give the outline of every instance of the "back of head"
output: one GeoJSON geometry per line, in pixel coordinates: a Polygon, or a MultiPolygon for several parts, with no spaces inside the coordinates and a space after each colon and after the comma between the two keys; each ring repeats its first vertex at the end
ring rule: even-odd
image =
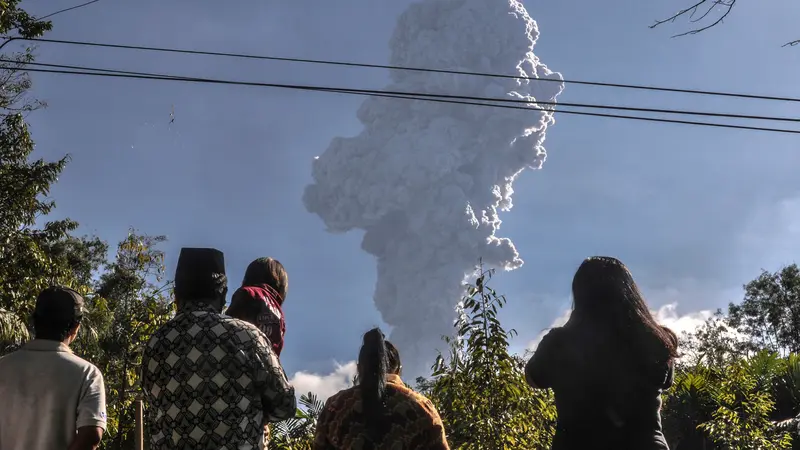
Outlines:
{"type": "Polygon", "coordinates": [[[616,347],[615,351],[626,352],[632,348],[636,359],[643,363],[650,362],[663,364],[677,357],[677,339],[674,333],[657,323],[646,303],[628,268],[618,259],[610,257],[592,257],[583,261],[575,274],[572,285],[574,307],[570,321],[573,325],[589,327],[607,333],[616,347]]]}
{"type": "Polygon", "coordinates": [[[398,349],[388,340],[384,340],[385,345],[387,353],[387,373],[392,374],[401,375],[402,371],[402,363],[400,358],[398,349]]]}
{"type": "Polygon", "coordinates": [[[358,359],[357,379],[361,393],[363,408],[367,429],[372,432],[378,432],[385,409],[384,403],[386,392],[386,378],[389,364],[387,356],[387,350],[383,334],[379,328],[374,328],[363,335],[363,342],[358,359]]]}
{"type": "Polygon", "coordinates": [[[266,285],[274,289],[277,294],[279,303],[283,304],[288,292],[288,275],[283,265],[276,259],[269,257],[263,257],[255,260],[249,264],[245,272],[242,286],[266,285]]]}
{"type": "Polygon", "coordinates": [[[227,278],[225,274],[224,254],[219,250],[211,248],[182,248],[176,269],[174,290],[176,299],[180,308],[194,304],[202,303],[221,311],[227,291],[227,278]]]}
{"type": "Polygon", "coordinates": [[[75,291],[69,288],[60,286],[51,286],[42,291],[37,298],[33,316],[34,331],[36,339],[44,339],[64,342],[80,323],[83,317],[84,303],[83,297],[75,291]]]}

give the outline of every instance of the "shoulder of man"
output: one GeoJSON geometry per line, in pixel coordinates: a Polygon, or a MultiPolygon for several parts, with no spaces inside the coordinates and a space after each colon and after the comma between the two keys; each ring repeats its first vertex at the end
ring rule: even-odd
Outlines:
{"type": "MultiPolygon", "coordinates": [[[[89,380],[93,380],[96,382],[104,383],[104,378],[102,372],[98,367],[89,361],[73,353],[65,353],[66,357],[74,368],[76,374],[80,372],[84,381],[89,380]]],[[[70,369],[71,372],[74,369],[70,369]]]]}
{"type": "Polygon", "coordinates": [[[102,373],[96,365],[89,361],[79,356],[72,353],[71,358],[77,365],[81,366],[84,372],[88,375],[98,375],[102,378],[102,373]]]}
{"type": "Polygon", "coordinates": [[[99,383],[99,385],[105,385],[105,380],[102,371],[96,366],[88,361],[84,361],[85,365],[83,366],[84,378],[86,381],[90,381],[93,383],[99,383]]]}
{"type": "Polygon", "coordinates": [[[246,321],[234,318],[224,315],[220,315],[220,323],[234,333],[234,336],[243,342],[251,341],[255,343],[263,343],[268,345],[267,339],[258,327],[246,321]]]}
{"type": "Polygon", "coordinates": [[[153,347],[162,340],[172,331],[177,329],[179,324],[175,321],[181,317],[177,316],[172,318],[157,329],[153,333],[148,340],[145,350],[153,347]]]}

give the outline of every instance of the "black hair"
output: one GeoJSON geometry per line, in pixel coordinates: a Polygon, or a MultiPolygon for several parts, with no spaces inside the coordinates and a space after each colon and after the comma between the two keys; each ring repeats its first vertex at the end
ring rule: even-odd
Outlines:
{"type": "Polygon", "coordinates": [[[174,293],[179,309],[186,305],[199,304],[206,304],[221,312],[224,305],[227,292],[227,278],[225,274],[224,253],[214,248],[182,248],[175,271],[174,286],[174,293]]]}
{"type": "Polygon", "coordinates": [[[176,299],[181,306],[202,302],[209,303],[209,305],[221,311],[224,305],[227,292],[227,277],[223,274],[215,274],[211,277],[194,277],[190,275],[179,281],[175,280],[174,293],[176,299]]]}
{"type": "Polygon", "coordinates": [[[618,351],[627,353],[642,363],[671,363],[678,355],[678,340],[674,332],[658,324],[648,307],[628,268],[618,259],[610,257],[592,257],[585,260],[577,270],[572,283],[573,299],[573,312],[569,322],[589,324],[607,330],[619,347],[618,351]]]}
{"type": "Polygon", "coordinates": [[[250,263],[247,268],[243,279],[242,286],[266,285],[272,288],[278,295],[278,302],[282,304],[287,296],[288,290],[288,275],[283,265],[276,259],[269,257],[263,257],[255,260],[250,263]]]}
{"type": "Polygon", "coordinates": [[[52,285],[41,291],[37,298],[32,317],[34,332],[37,339],[44,339],[62,342],[74,331],[81,321],[85,304],[82,296],[75,290],[65,286],[52,285]]]}
{"type": "Polygon", "coordinates": [[[375,328],[364,334],[362,347],[359,354],[357,377],[361,393],[363,413],[367,430],[372,436],[381,432],[385,412],[386,378],[389,367],[388,353],[385,339],[383,334],[379,328],[375,328]]]}
{"type": "Polygon", "coordinates": [[[69,334],[73,332],[76,327],[81,324],[81,316],[65,317],[46,317],[40,314],[33,314],[33,325],[35,338],[64,342],[69,334]]]}
{"type": "Polygon", "coordinates": [[[388,340],[384,340],[385,345],[387,353],[387,372],[389,373],[400,374],[402,367],[402,363],[400,359],[399,353],[396,347],[388,340]]]}

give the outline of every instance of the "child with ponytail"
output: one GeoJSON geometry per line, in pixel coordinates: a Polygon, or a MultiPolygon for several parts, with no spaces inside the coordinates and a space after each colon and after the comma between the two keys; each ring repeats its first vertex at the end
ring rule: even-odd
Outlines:
{"type": "Polygon", "coordinates": [[[329,399],[317,422],[314,450],[341,450],[355,448],[380,450],[384,449],[403,450],[449,450],[442,422],[433,404],[422,395],[406,387],[400,377],[402,368],[398,351],[384,336],[379,328],[374,328],[364,335],[357,365],[356,386],[339,392],[329,399]]]}

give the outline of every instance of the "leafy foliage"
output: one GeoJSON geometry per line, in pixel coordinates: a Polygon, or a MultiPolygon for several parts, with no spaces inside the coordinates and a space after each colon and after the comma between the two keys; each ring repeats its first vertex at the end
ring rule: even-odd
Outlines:
{"type": "MultiPolygon", "coordinates": [[[[662,417],[664,432],[672,450],[784,449],[800,447],[795,437],[800,429],[800,356],[792,354],[784,357],[769,349],[758,349],[742,331],[734,328],[729,317],[720,312],[697,331],[684,339],[687,355],[678,366],[673,388],[664,394],[662,417]]],[[[496,317],[506,300],[487,285],[493,272],[481,269],[474,285],[468,286],[454,336],[444,338],[449,348],[448,354],[438,357],[431,377],[417,379],[417,388],[434,402],[445,424],[451,448],[458,450],[484,448],[513,449],[545,449],[550,447],[557,418],[551,391],[532,391],[524,382],[523,368],[527,357],[508,354],[508,339],[514,333],[505,331],[496,317]]],[[[275,426],[271,449],[308,449],[315,417],[300,410],[296,418],[275,426]]],[[[745,296],[757,297],[751,289],[745,296]]]]}
{"type": "MultiPolygon", "coordinates": [[[[50,284],[67,285],[86,295],[87,311],[74,351],[101,368],[106,381],[109,418],[103,449],[125,450],[133,448],[133,402],[140,394],[139,378],[142,349],[152,332],[172,316],[171,287],[164,274],[163,236],[147,236],[132,229],[119,245],[112,261],[107,260],[108,245],[96,237],[74,236],[78,223],[68,219],[44,221],[56,205],[48,195],[69,160],[68,154],[56,161],[33,160],[34,144],[23,115],[45,105],[27,97],[31,84],[23,66],[34,59],[30,47],[0,62],[0,260],[0,355],[13,350],[33,336],[29,320],[37,293],[50,284]]],[[[793,264],[773,273],[764,272],[746,286],[743,302],[730,305],[727,316],[721,312],[683,342],[688,354],[678,366],[674,387],[664,395],[663,421],[665,433],[673,450],[774,449],[800,448],[800,439],[792,440],[800,428],[800,337],[800,270],[793,264]]],[[[417,389],[429,396],[440,412],[453,449],[547,449],[551,442],[557,414],[551,392],[530,390],[523,378],[524,357],[509,353],[509,340],[515,332],[504,330],[497,316],[506,299],[487,285],[494,273],[480,266],[474,285],[467,286],[454,336],[445,338],[448,354],[438,356],[431,378],[417,380],[417,389]]],[[[324,405],[312,392],[302,396],[296,418],[272,425],[269,449],[312,449],[316,421],[324,405]]],[[[19,8],[19,0],[0,0],[0,36],[38,37],[51,28],[50,22],[37,21],[19,8]]]]}
{"type": "Polygon", "coordinates": [[[729,320],[731,325],[749,337],[751,349],[767,349],[784,354],[800,352],[800,269],[795,263],[773,273],[764,271],[756,279],[745,285],[745,298],[740,304],[730,304],[729,309],[729,320]]]}
{"type": "Polygon", "coordinates": [[[316,422],[324,408],[324,403],[314,394],[310,392],[300,397],[299,402],[301,406],[297,411],[295,418],[291,419],[272,425],[271,436],[269,444],[269,450],[311,450],[313,445],[316,422]]]}
{"type": "Polygon", "coordinates": [[[505,331],[497,317],[498,310],[504,306],[505,298],[499,295],[487,284],[493,272],[480,265],[479,275],[474,285],[468,286],[462,305],[463,314],[457,324],[457,332],[455,338],[445,338],[451,350],[446,357],[440,355],[433,368],[433,378],[427,383],[422,379],[421,390],[436,404],[446,428],[451,446],[456,449],[508,449],[523,448],[528,449],[549,448],[556,416],[550,393],[533,391],[525,382],[521,362],[508,353],[509,339],[515,331],[505,331]]]}
{"type": "Polygon", "coordinates": [[[765,384],[770,382],[773,374],[769,371],[776,368],[777,360],[763,353],[760,357],[751,361],[741,360],[725,368],[717,386],[711,392],[716,407],[710,420],[701,424],[697,427],[706,432],[718,449],[786,449],[791,447],[791,437],[786,433],[774,433],[774,424],[768,419],[774,408],[774,402],[765,384]],[[758,366],[759,362],[773,365],[772,367],[758,366]]]}
{"type": "Polygon", "coordinates": [[[172,307],[169,295],[171,284],[164,282],[164,253],[156,247],[166,239],[162,236],[149,236],[140,234],[131,229],[128,235],[119,245],[115,261],[107,265],[105,272],[99,277],[94,295],[88,299],[89,309],[89,322],[92,327],[93,338],[80,341],[75,348],[76,353],[93,362],[104,374],[107,392],[107,405],[109,420],[105,445],[114,448],[124,448],[133,438],[135,420],[133,403],[140,394],[139,377],[143,349],[152,334],[171,317],[172,307]]]}

